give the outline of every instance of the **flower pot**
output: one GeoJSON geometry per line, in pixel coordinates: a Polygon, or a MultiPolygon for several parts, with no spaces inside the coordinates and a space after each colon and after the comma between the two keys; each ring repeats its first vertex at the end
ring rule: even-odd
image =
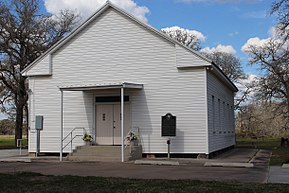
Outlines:
{"type": "Polygon", "coordinates": [[[138,140],[131,140],[130,143],[131,146],[138,146],[138,140]]]}
{"type": "Polygon", "coordinates": [[[91,141],[85,141],[85,146],[91,146],[91,141]]]}

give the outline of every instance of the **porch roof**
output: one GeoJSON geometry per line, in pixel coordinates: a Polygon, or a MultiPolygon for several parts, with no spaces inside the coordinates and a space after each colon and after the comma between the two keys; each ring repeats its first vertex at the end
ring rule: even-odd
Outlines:
{"type": "Polygon", "coordinates": [[[58,88],[63,91],[87,91],[91,90],[108,89],[126,88],[141,89],[143,88],[143,84],[133,83],[123,82],[121,83],[99,83],[95,84],[81,85],[77,85],[63,86],[59,86],[58,88]]]}

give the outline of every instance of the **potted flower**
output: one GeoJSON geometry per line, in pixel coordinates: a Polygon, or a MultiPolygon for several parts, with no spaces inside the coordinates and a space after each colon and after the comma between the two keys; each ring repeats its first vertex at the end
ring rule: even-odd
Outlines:
{"type": "Polygon", "coordinates": [[[134,132],[130,132],[129,139],[131,147],[132,146],[138,146],[138,140],[139,142],[138,137],[134,132]]]}
{"type": "Polygon", "coordinates": [[[83,140],[86,144],[87,146],[91,145],[91,143],[93,139],[91,135],[90,135],[86,132],[85,132],[82,139],[83,139],[83,140]]]}

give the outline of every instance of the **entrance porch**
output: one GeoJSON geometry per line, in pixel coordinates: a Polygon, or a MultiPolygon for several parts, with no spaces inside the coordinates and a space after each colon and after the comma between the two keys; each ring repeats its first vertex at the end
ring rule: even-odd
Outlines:
{"type": "Polygon", "coordinates": [[[126,161],[125,160],[125,147],[124,140],[127,134],[131,130],[130,104],[128,100],[129,96],[125,96],[125,92],[129,90],[138,89],[143,89],[143,84],[128,83],[124,82],[119,84],[103,84],[80,86],[73,86],[59,87],[61,94],[61,113],[60,136],[60,162],[64,158],[62,157],[63,151],[66,145],[64,142],[64,101],[63,93],[66,91],[73,91],[92,92],[97,94],[94,100],[94,104],[95,108],[93,120],[94,120],[95,129],[92,134],[93,135],[94,143],[98,145],[117,145],[121,146],[121,152],[120,157],[122,162],[126,161]],[[97,92],[106,90],[120,91],[118,96],[104,96],[98,97],[97,92]]]}

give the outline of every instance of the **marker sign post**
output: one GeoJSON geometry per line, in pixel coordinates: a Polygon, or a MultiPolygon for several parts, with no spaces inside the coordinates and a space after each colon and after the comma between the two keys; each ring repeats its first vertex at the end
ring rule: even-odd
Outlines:
{"type": "Polygon", "coordinates": [[[36,140],[36,158],[39,155],[40,151],[40,131],[43,130],[43,120],[44,120],[43,116],[37,115],[35,118],[35,128],[37,133],[36,140]]]}
{"type": "Polygon", "coordinates": [[[167,113],[167,114],[161,117],[162,121],[162,131],[161,133],[162,137],[167,137],[168,153],[168,159],[170,159],[170,150],[171,138],[176,136],[176,116],[174,116],[170,113],[167,113]]]}

